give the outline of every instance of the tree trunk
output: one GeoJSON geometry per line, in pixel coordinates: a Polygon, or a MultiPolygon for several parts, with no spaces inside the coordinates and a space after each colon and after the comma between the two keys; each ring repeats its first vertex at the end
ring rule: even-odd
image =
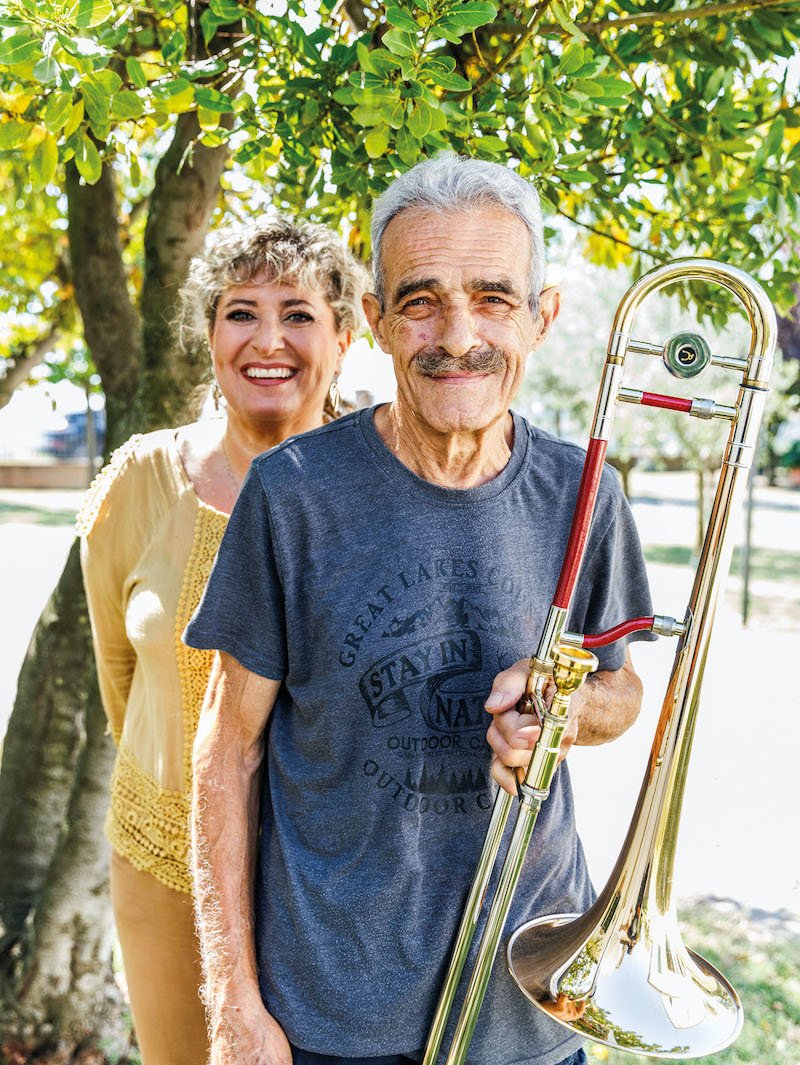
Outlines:
{"type": "Polygon", "coordinates": [[[118,1045],[124,1038],[118,991],[111,995],[110,913],[107,898],[107,847],[101,834],[113,748],[106,730],[94,673],[77,541],[71,550],[63,575],[37,626],[21,672],[18,693],[5,740],[0,778],[0,910],[3,932],[0,948],[0,1060],[38,1061],[45,1050],[51,1061],[70,1061],[79,1047],[109,1039],[118,1045]]]}
{"type": "Polygon", "coordinates": [[[179,288],[187,276],[189,261],[202,250],[212,213],[219,200],[221,177],[227,157],[226,147],[210,148],[195,143],[200,131],[195,113],[183,113],[178,119],[172,143],[158,165],[145,234],[146,266],[141,303],[143,322],[143,370],[139,383],[138,421],[149,428],[178,424],[186,418],[186,400],[192,389],[208,375],[208,360],[205,352],[178,350],[174,342],[173,325],[179,288]]]}
{"type": "Polygon", "coordinates": [[[93,670],[87,701],[87,735],[76,769],[65,829],[32,922],[31,949],[27,966],[19,966],[15,981],[17,993],[2,1026],[5,1037],[26,1060],[35,1059],[41,1047],[48,1047],[47,1061],[74,1061],[76,1048],[101,1046],[115,1060],[130,1044],[125,1018],[123,997],[114,980],[110,964],[113,938],[113,923],[108,902],[109,847],[100,830],[108,803],[108,781],[115,755],[113,744],[105,733],[105,719],[93,670]]]}
{"type": "Polygon", "coordinates": [[[8,972],[9,962],[19,958],[27,919],[40,898],[66,818],[77,760],[84,734],[84,713],[91,661],[87,653],[90,636],[76,543],[71,550],[62,578],[46,606],[35,631],[20,674],[17,696],[4,742],[0,786],[0,978],[8,972]]]}
{"type": "Polygon", "coordinates": [[[68,209],[68,228],[75,295],[82,317],[85,340],[100,374],[106,398],[107,424],[106,447],[108,452],[126,439],[132,430],[132,413],[141,362],[141,322],[139,314],[131,301],[119,234],[119,223],[113,170],[105,165],[97,184],[83,185],[76,168],[71,161],[66,166],[66,186],[68,209]]]}
{"type": "MultiPolygon", "coordinates": [[[[101,1062],[125,1042],[120,999],[111,970],[111,923],[108,896],[108,850],[102,831],[114,753],[98,694],[76,542],[57,587],[36,628],[21,674],[0,768],[0,1062],[101,1062]]],[[[109,451],[134,431],[169,423],[199,374],[169,357],[172,347],[169,332],[177,290],[185,276],[189,258],[200,250],[217,197],[226,151],[195,146],[192,159],[184,158],[198,127],[193,116],[182,115],[172,145],[158,167],[146,237],[146,267],[142,298],[143,319],[132,303],[121,249],[113,171],[106,167],[95,186],[83,185],[72,163],[66,165],[66,184],[72,276],[87,343],[102,378],[107,404],[109,451]]]]}

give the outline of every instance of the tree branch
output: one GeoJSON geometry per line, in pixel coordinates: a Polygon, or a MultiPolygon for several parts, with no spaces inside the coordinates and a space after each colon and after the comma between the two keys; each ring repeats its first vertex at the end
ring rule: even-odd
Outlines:
{"type": "MultiPolygon", "coordinates": [[[[716,5],[704,5],[692,8],[668,11],[653,11],[594,22],[577,22],[578,29],[587,34],[598,34],[609,28],[619,28],[630,25],[647,25],[688,21],[696,19],[708,19],[727,14],[748,11],[754,13],[763,8],[782,7],[793,9],[800,7],[800,0],[730,0],[730,2],[716,5]]],[[[539,28],[544,32],[556,32],[567,33],[556,23],[546,23],[539,28]]],[[[525,27],[520,26],[516,32],[525,33],[525,27]]]]}
{"type": "Polygon", "coordinates": [[[473,96],[500,74],[518,57],[539,29],[541,20],[552,0],[540,0],[522,31],[522,36],[511,50],[494,69],[488,69],[475,85],[468,90],[454,96],[454,100],[459,101],[473,96]]]}
{"type": "Polygon", "coordinates": [[[40,364],[58,343],[62,335],[61,325],[53,323],[47,333],[7,359],[5,363],[5,373],[0,379],[0,408],[4,407],[9,401],[15,389],[27,379],[33,369],[40,364]]]}
{"type": "Polygon", "coordinates": [[[584,229],[596,235],[641,254],[647,255],[656,260],[665,262],[669,260],[670,256],[663,253],[656,252],[649,249],[634,245],[625,240],[607,232],[601,230],[587,223],[581,221],[567,212],[556,206],[556,213],[584,229]]]}

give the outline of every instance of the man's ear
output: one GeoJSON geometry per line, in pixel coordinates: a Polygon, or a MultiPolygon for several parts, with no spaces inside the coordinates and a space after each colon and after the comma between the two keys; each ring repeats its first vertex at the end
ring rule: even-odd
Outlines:
{"type": "Polygon", "coordinates": [[[379,298],[373,293],[365,293],[362,297],[362,304],[363,310],[373,336],[375,340],[383,351],[388,353],[384,343],[384,339],[382,325],[383,318],[379,298]]]}
{"type": "Polygon", "coordinates": [[[541,347],[558,315],[560,308],[560,292],[557,286],[549,286],[542,291],[539,298],[539,314],[536,325],[537,334],[531,349],[536,351],[541,347]]]}

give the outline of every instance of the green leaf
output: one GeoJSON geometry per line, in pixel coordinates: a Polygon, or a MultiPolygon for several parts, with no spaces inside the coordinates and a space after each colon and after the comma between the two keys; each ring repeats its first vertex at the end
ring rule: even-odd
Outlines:
{"type": "Polygon", "coordinates": [[[113,119],[123,121],[137,118],[141,116],[144,110],[144,103],[135,91],[123,89],[114,95],[111,102],[110,114],[113,119]]]}
{"type": "Polygon", "coordinates": [[[313,97],[309,97],[305,102],[302,113],[302,120],[304,125],[311,125],[318,119],[320,111],[319,101],[313,97]]]}
{"type": "Polygon", "coordinates": [[[385,34],[383,38],[383,44],[394,54],[400,56],[412,56],[416,55],[417,49],[415,40],[409,33],[397,29],[393,29],[385,34]]]}
{"type": "Polygon", "coordinates": [[[180,29],[176,29],[162,46],[161,51],[165,61],[171,63],[179,62],[183,57],[186,51],[187,43],[184,33],[180,29]]]}
{"type": "Polygon", "coordinates": [[[88,117],[91,122],[102,125],[108,122],[109,116],[110,95],[106,90],[105,86],[91,76],[87,76],[81,83],[81,91],[83,96],[88,117]]]}
{"type": "Polygon", "coordinates": [[[385,120],[392,129],[398,130],[403,127],[405,119],[405,102],[402,100],[397,100],[393,106],[386,104],[381,106],[381,113],[385,120]]]}
{"type": "Polygon", "coordinates": [[[131,56],[126,58],[126,70],[129,78],[134,87],[139,89],[143,89],[147,87],[147,78],[142,65],[139,60],[131,56]]]}
{"type": "Polygon", "coordinates": [[[202,14],[200,20],[201,27],[203,31],[204,42],[207,46],[215,35],[219,26],[225,24],[226,20],[218,18],[208,7],[202,14]]]}
{"type": "Polygon", "coordinates": [[[454,72],[456,63],[454,58],[450,56],[434,56],[436,57],[427,58],[421,63],[419,69],[420,73],[431,73],[434,71],[454,72]]]}
{"type": "Polygon", "coordinates": [[[69,117],[63,131],[64,138],[70,138],[80,125],[84,117],[84,102],[80,98],[73,106],[69,117]]]}
{"type": "Polygon", "coordinates": [[[133,187],[137,188],[141,184],[142,176],[138,156],[134,153],[129,154],[129,178],[133,187]]]}
{"type": "Polygon", "coordinates": [[[114,6],[111,0],[79,0],[77,16],[74,23],[80,28],[89,28],[98,26],[107,21],[114,14],[114,6]]]}
{"type": "Polygon", "coordinates": [[[370,57],[370,50],[363,41],[359,40],[356,44],[359,66],[362,71],[372,73],[376,73],[372,65],[370,57]]]}
{"type": "Polygon", "coordinates": [[[501,139],[492,135],[488,135],[477,138],[473,141],[474,146],[481,152],[486,152],[490,154],[496,154],[508,151],[508,145],[501,139]]]}
{"type": "Polygon", "coordinates": [[[783,116],[778,116],[772,123],[766,141],[766,157],[774,156],[779,159],[782,155],[782,143],[786,127],[786,122],[783,116]]]}
{"type": "Polygon", "coordinates": [[[446,28],[455,32],[461,31],[462,35],[466,31],[474,29],[491,22],[495,19],[497,12],[496,5],[486,2],[470,2],[472,3],[461,4],[448,11],[442,19],[436,21],[435,26],[437,31],[446,28]]]}
{"type": "Polygon", "coordinates": [[[0,42],[0,64],[11,66],[27,62],[37,57],[41,57],[41,43],[38,38],[31,36],[30,32],[26,30],[0,42]]]}
{"type": "Polygon", "coordinates": [[[53,93],[48,100],[43,115],[44,126],[49,132],[54,133],[60,130],[66,123],[71,113],[73,105],[72,93],[66,92],[62,93],[53,93]]]}
{"type": "Polygon", "coordinates": [[[396,71],[400,66],[400,59],[386,49],[381,48],[373,50],[369,53],[371,66],[377,74],[384,75],[396,71]]]}
{"type": "Polygon", "coordinates": [[[418,140],[422,140],[431,129],[432,121],[432,110],[428,104],[422,100],[416,100],[406,123],[409,133],[418,140]]]}
{"type": "Polygon", "coordinates": [[[58,150],[55,138],[49,132],[35,149],[31,162],[30,174],[33,191],[41,191],[53,178],[58,162],[58,150]]]}
{"type": "Polygon", "coordinates": [[[88,184],[93,184],[100,178],[102,171],[102,164],[97,147],[87,134],[83,133],[77,144],[74,157],[76,166],[80,174],[88,184]]]}
{"type": "Polygon", "coordinates": [[[195,97],[194,85],[185,78],[175,78],[165,83],[151,86],[154,101],[160,110],[165,109],[171,114],[181,113],[188,110],[193,106],[195,97]]]}
{"type": "Polygon", "coordinates": [[[563,29],[573,37],[583,42],[588,43],[588,37],[570,20],[566,9],[561,0],[557,0],[549,6],[548,12],[563,29]]]}
{"type": "Polygon", "coordinates": [[[363,88],[357,87],[353,89],[353,97],[355,102],[361,105],[372,107],[394,102],[398,99],[397,90],[386,86],[369,86],[363,88]]]}
{"type": "Polygon", "coordinates": [[[207,110],[216,112],[220,114],[229,113],[233,111],[233,101],[230,96],[212,88],[196,86],[194,90],[194,98],[198,105],[207,110]]]}
{"type": "Polygon", "coordinates": [[[353,120],[358,124],[365,127],[372,126],[384,123],[385,119],[379,107],[362,105],[355,108],[352,113],[353,120]]]}
{"type": "Polygon", "coordinates": [[[241,20],[245,16],[246,12],[241,6],[232,0],[211,0],[210,7],[211,12],[216,16],[220,23],[228,23],[241,20]]]}
{"type": "Polygon", "coordinates": [[[384,124],[373,127],[365,137],[365,147],[370,158],[381,158],[386,152],[389,144],[390,136],[390,127],[384,124]]]}
{"type": "Polygon", "coordinates": [[[402,160],[406,165],[410,167],[414,165],[419,161],[420,149],[420,145],[417,139],[413,137],[406,128],[401,128],[397,134],[396,143],[396,149],[402,160]]]}
{"type": "Polygon", "coordinates": [[[34,128],[32,124],[19,119],[12,119],[6,122],[0,123],[0,150],[12,149],[18,147],[26,141],[34,128]]]}
{"type": "Polygon", "coordinates": [[[481,26],[496,19],[498,6],[488,0],[470,0],[465,3],[451,4],[446,11],[447,17],[458,21],[463,25],[471,27],[481,26]]]}
{"type": "Polygon", "coordinates": [[[333,99],[337,102],[344,105],[351,105],[355,103],[354,90],[351,86],[342,86],[333,93],[333,99]]]}
{"type": "Polygon", "coordinates": [[[432,81],[437,85],[449,91],[459,92],[464,91],[469,91],[472,87],[470,82],[456,73],[451,73],[440,70],[432,70],[429,75],[432,81]]]}
{"type": "Polygon", "coordinates": [[[387,22],[391,25],[399,29],[414,33],[418,32],[421,28],[419,24],[410,13],[396,6],[387,5],[385,16],[387,22]]]}
{"type": "Polygon", "coordinates": [[[219,127],[220,119],[220,114],[217,112],[210,111],[202,107],[197,107],[197,119],[201,129],[205,131],[211,131],[215,130],[219,127]]]}
{"type": "Polygon", "coordinates": [[[556,73],[566,75],[573,74],[583,65],[584,53],[580,43],[572,41],[565,50],[561,57],[556,73]]]}
{"type": "Polygon", "coordinates": [[[43,85],[48,85],[54,83],[61,72],[61,67],[54,57],[51,55],[43,58],[37,62],[33,69],[33,77],[43,85]]]}
{"type": "Polygon", "coordinates": [[[599,180],[597,176],[586,171],[564,170],[560,170],[556,172],[560,180],[570,183],[593,183],[599,180]]]}

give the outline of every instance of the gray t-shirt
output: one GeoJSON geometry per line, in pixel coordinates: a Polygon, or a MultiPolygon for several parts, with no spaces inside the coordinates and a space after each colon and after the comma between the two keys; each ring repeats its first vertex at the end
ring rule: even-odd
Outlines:
{"type": "MultiPolygon", "coordinates": [[[[206,592],[184,638],[193,647],[224,650],[258,675],[283,681],[270,721],[256,900],[256,938],[262,996],[293,1045],[343,1057],[415,1052],[423,1046],[494,798],[484,702],[496,673],[534,651],[557,583],[582,467],[583,451],[537,430],[515,414],[512,458],[496,479],[471,490],[444,489],[416,476],[383,444],[366,409],[283,444],[253,462],[226,531],[206,592]]],[[[630,513],[613,470],[605,469],[569,628],[592,633],[651,611],[641,552],[630,513]]],[[[562,763],[536,827],[506,931],[539,914],[583,911],[593,894],[575,827],[569,773],[562,763]]],[[[555,1065],[575,1050],[581,1042],[528,1003],[513,983],[499,953],[468,1058],[470,1065],[555,1065]]],[[[618,669],[626,653],[620,643],[598,651],[602,669],[618,669]]]]}

